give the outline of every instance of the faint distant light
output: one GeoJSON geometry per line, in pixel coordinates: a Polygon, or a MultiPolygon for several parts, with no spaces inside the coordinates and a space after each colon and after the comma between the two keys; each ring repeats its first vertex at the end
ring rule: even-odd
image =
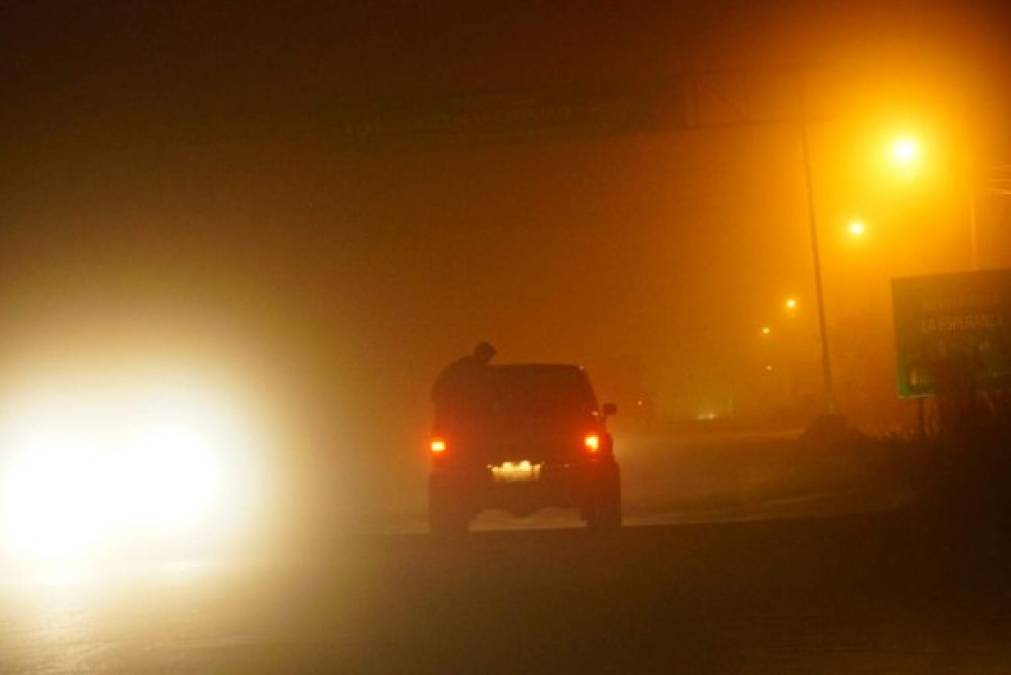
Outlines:
{"type": "Polygon", "coordinates": [[[855,220],[849,224],[848,228],[847,228],[850,235],[857,238],[861,237],[865,232],[865,226],[863,222],[859,220],[855,220]]]}
{"type": "Polygon", "coordinates": [[[763,368],[768,372],[772,372],[774,369],[772,365],[768,365],[768,364],[763,368]]]}
{"type": "Polygon", "coordinates": [[[701,412],[697,415],[697,419],[701,421],[705,421],[712,420],[716,419],[719,415],[714,411],[709,410],[701,412]]]}
{"type": "Polygon", "coordinates": [[[766,325],[767,326],[762,326],[761,330],[761,334],[765,336],[767,336],[771,335],[771,327],[766,325]]]}
{"type": "Polygon", "coordinates": [[[796,298],[791,297],[786,299],[785,303],[785,307],[790,310],[795,310],[798,306],[798,302],[796,298]]]}
{"type": "Polygon", "coordinates": [[[644,405],[644,401],[640,399],[638,400],[637,400],[636,404],[638,407],[642,407],[644,405]]]}

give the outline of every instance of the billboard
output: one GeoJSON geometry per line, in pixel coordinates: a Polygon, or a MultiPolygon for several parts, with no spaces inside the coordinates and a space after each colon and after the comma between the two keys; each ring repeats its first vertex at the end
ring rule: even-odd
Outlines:
{"type": "Polygon", "coordinates": [[[981,388],[1011,388],[1011,268],[963,273],[892,279],[892,291],[897,362],[897,384],[899,397],[931,396],[946,386],[964,386],[968,384],[981,388]]]}

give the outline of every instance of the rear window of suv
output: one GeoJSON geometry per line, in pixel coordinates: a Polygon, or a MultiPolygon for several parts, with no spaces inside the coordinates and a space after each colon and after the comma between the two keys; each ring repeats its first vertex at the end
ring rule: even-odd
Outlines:
{"type": "Polygon", "coordinates": [[[597,409],[597,404],[592,388],[584,372],[575,366],[517,366],[492,366],[489,380],[490,412],[494,415],[529,417],[569,416],[575,414],[585,414],[597,409]]]}
{"type": "Polygon", "coordinates": [[[565,418],[587,415],[597,410],[597,402],[588,378],[580,367],[567,365],[506,365],[488,367],[487,375],[477,386],[472,397],[457,403],[458,409],[443,408],[437,411],[437,418],[447,422],[463,423],[467,420],[478,422],[494,419],[537,418],[565,418]]]}

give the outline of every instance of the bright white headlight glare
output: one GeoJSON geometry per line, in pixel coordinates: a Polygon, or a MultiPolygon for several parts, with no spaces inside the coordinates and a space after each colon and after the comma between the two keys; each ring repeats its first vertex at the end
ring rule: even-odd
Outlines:
{"type": "Polygon", "coordinates": [[[242,511],[241,492],[229,478],[239,477],[249,440],[216,402],[183,390],[124,396],[39,397],[7,412],[0,425],[0,549],[17,555],[60,556],[89,552],[118,540],[134,540],[173,534],[206,532],[234,524],[229,518],[242,511]]]}
{"type": "Polygon", "coordinates": [[[4,545],[17,553],[57,555],[77,552],[90,547],[103,538],[114,525],[111,521],[115,508],[113,495],[104,484],[99,453],[80,438],[50,431],[37,434],[25,439],[24,443],[10,448],[12,456],[6,464],[3,479],[3,513],[4,545]]]}

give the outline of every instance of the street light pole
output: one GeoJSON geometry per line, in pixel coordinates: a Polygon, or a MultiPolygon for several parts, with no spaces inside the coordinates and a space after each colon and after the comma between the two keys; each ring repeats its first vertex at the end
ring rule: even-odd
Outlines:
{"type": "Polygon", "coordinates": [[[971,265],[973,270],[979,270],[979,243],[977,219],[977,208],[979,197],[1011,196],[1011,164],[987,166],[984,171],[975,170],[970,174],[969,197],[969,225],[970,231],[971,265]]]}
{"type": "Polygon", "coordinates": [[[975,188],[971,186],[969,198],[969,217],[970,239],[971,263],[971,269],[975,271],[979,269],[978,254],[977,215],[977,201],[975,188]]]}
{"type": "Polygon", "coordinates": [[[799,86],[800,108],[800,135],[808,212],[818,319],[820,339],[823,382],[824,412],[829,415],[835,412],[835,406],[830,355],[825,316],[820,257],[811,167],[807,125],[806,96],[806,85],[803,71],[801,72],[799,86]]]}

